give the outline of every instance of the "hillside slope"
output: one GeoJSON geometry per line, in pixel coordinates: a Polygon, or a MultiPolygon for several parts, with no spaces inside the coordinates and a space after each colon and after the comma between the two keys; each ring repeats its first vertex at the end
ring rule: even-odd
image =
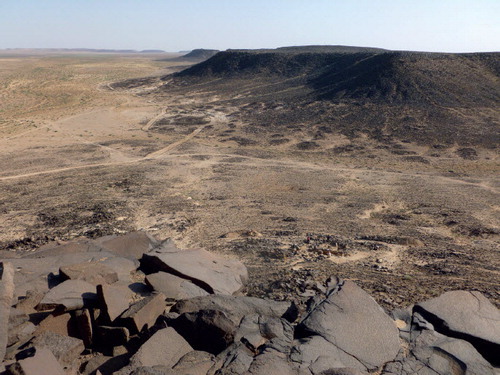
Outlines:
{"type": "Polygon", "coordinates": [[[269,126],[321,124],[329,130],[351,136],[363,133],[381,139],[395,137],[421,143],[434,143],[495,146],[499,143],[500,63],[500,53],[451,54],[392,51],[377,49],[337,46],[307,46],[303,47],[287,47],[274,50],[230,50],[218,53],[209,59],[165,78],[169,83],[160,90],[201,90],[214,93],[240,106],[254,102],[263,103],[259,111],[249,110],[241,115],[248,120],[252,118],[269,126]]]}

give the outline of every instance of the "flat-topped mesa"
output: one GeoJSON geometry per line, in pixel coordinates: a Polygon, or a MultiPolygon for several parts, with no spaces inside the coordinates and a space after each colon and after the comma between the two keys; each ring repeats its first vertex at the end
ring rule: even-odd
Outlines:
{"type": "Polygon", "coordinates": [[[207,77],[244,78],[259,78],[277,76],[288,79],[290,86],[304,85],[309,88],[303,92],[304,96],[324,100],[351,100],[397,104],[455,106],[494,106],[500,98],[497,82],[499,69],[499,53],[478,53],[470,54],[433,53],[402,51],[391,51],[358,47],[312,46],[310,47],[289,47],[265,50],[229,50],[218,53],[209,59],[175,74],[174,77],[186,79],[207,77]]]}

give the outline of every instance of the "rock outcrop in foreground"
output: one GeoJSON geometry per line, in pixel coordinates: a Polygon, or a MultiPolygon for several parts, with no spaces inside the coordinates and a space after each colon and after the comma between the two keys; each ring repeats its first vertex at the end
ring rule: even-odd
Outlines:
{"type": "Polygon", "coordinates": [[[0,373],[16,375],[76,374],[189,375],[329,375],[378,373],[387,375],[498,374],[500,363],[500,311],[478,292],[453,291],[403,310],[395,310],[389,315],[365,292],[353,282],[332,277],[324,283],[324,293],[311,297],[303,313],[291,302],[265,300],[241,295],[248,277],[244,264],[200,249],[181,250],[171,241],[160,242],[144,233],[136,232],[119,237],[113,236],[49,246],[24,256],[14,254],[8,259],[0,260],[0,373]]]}

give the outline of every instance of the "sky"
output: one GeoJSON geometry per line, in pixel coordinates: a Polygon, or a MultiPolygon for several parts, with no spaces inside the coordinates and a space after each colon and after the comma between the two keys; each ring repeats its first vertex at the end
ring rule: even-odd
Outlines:
{"type": "Polygon", "coordinates": [[[500,0],[0,0],[0,48],[94,48],[119,49],[160,49],[173,52],[204,48],[224,50],[230,48],[271,48],[296,45],[345,45],[388,48],[386,49],[443,52],[465,52],[500,51],[500,0]]]}

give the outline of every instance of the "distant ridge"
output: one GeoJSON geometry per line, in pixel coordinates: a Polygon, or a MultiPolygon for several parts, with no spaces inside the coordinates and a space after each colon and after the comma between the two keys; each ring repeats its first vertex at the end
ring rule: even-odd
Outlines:
{"type": "Polygon", "coordinates": [[[103,53],[164,53],[167,51],[156,49],[152,49],[137,51],[139,50],[125,49],[102,49],[80,48],[7,48],[6,51],[23,51],[46,52],[80,52],[103,53]]]}
{"type": "Polygon", "coordinates": [[[256,49],[252,50],[238,49],[231,50],[230,48],[228,51],[239,51],[243,52],[248,51],[255,53],[267,53],[271,52],[288,53],[358,53],[371,52],[375,53],[384,52],[388,52],[389,50],[379,48],[369,47],[346,46],[342,45],[308,45],[306,46],[293,46],[281,47],[274,49],[256,49]]]}

